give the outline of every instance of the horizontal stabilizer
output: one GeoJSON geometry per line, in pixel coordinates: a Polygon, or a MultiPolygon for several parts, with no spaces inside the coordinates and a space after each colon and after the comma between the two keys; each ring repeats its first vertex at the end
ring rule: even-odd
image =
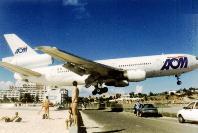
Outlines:
{"type": "Polygon", "coordinates": [[[5,68],[15,73],[17,73],[21,74],[25,76],[30,76],[39,77],[42,75],[40,73],[33,71],[29,69],[18,66],[8,63],[4,62],[0,62],[0,66],[5,68]]]}

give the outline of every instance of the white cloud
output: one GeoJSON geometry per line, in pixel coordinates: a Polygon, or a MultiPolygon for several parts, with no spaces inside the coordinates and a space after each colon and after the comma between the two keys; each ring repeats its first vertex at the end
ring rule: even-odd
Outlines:
{"type": "Polygon", "coordinates": [[[63,0],[63,6],[71,6],[73,7],[72,12],[75,18],[78,19],[85,19],[90,17],[90,15],[86,8],[87,2],[87,0],[63,0]]]}
{"type": "Polygon", "coordinates": [[[9,87],[14,85],[14,83],[10,81],[0,81],[0,89],[9,89],[9,87]]]}
{"type": "Polygon", "coordinates": [[[79,4],[79,0],[63,0],[63,5],[68,6],[66,5],[71,6],[78,6],[79,4]]]}
{"type": "Polygon", "coordinates": [[[90,14],[89,14],[84,6],[80,6],[80,7],[74,9],[73,11],[75,15],[75,18],[78,19],[83,19],[91,17],[90,16],[90,14]]]}
{"type": "Polygon", "coordinates": [[[141,86],[137,85],[135,89],[135,94],[142,93],[143,91],[143,86],[141,86]]]}

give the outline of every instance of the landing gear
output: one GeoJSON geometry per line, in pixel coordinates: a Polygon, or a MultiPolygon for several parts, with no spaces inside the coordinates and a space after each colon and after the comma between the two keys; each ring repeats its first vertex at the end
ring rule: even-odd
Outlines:
{"type": "Polygon", "coordinates": [[[182,80],[181,82],[180,79],[178,75],[175,75],[175,76],[177,79],[177,85],[181,85],[182,84],[182,80]]]}
{"type": "Polygon", "coordinates": [[[177,85],[181,85],[183,83],[181,81],[177,81],[177,85]]]}
{"type": "Polygon", "coordinates": [[[99,94],[100,95],[104,93],[108,92],[108,88],[106,87],[100,88],[97,86],[95,86],[95,88],[93,92],[91,93],[94,95],[99,94]]]}
{"type": "Polygon", "coordinates": [[[85,87],[88,88],[92,85],[90,84],[86,84],[85,87]]]}
{"type": "Polygon", "coordinates": [[[95,89],[93,92],[92,90],[92,95],[96,95],[97,93],[97,91],[95,89]]]}

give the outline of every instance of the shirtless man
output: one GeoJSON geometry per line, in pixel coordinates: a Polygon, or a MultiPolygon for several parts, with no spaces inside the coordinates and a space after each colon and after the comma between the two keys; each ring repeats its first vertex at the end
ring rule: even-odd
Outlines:
{"type": "Polygon", "coordinates": [[[49,100],[47,95],[46,98],[43,102],[41,111],[44,107],[44,119],[49,119],[49,100]]]}
{"type": "Polygon", "coordinates": [[[72,90],[72,102],[71,106],[72,110],[73,118],[74,125],[77,126],[78,122],[78,104],[79,90],[77,87],[77,83],[75,80],[73,83],[74,88],[72,90]]]}

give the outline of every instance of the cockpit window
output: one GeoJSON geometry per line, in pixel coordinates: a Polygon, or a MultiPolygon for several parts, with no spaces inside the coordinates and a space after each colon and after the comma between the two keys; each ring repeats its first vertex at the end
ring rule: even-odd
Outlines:
{"type": "Polygon", "coordinates": [[[198,57],[196,57],[196,60],[198,60],[198,57]]]}

